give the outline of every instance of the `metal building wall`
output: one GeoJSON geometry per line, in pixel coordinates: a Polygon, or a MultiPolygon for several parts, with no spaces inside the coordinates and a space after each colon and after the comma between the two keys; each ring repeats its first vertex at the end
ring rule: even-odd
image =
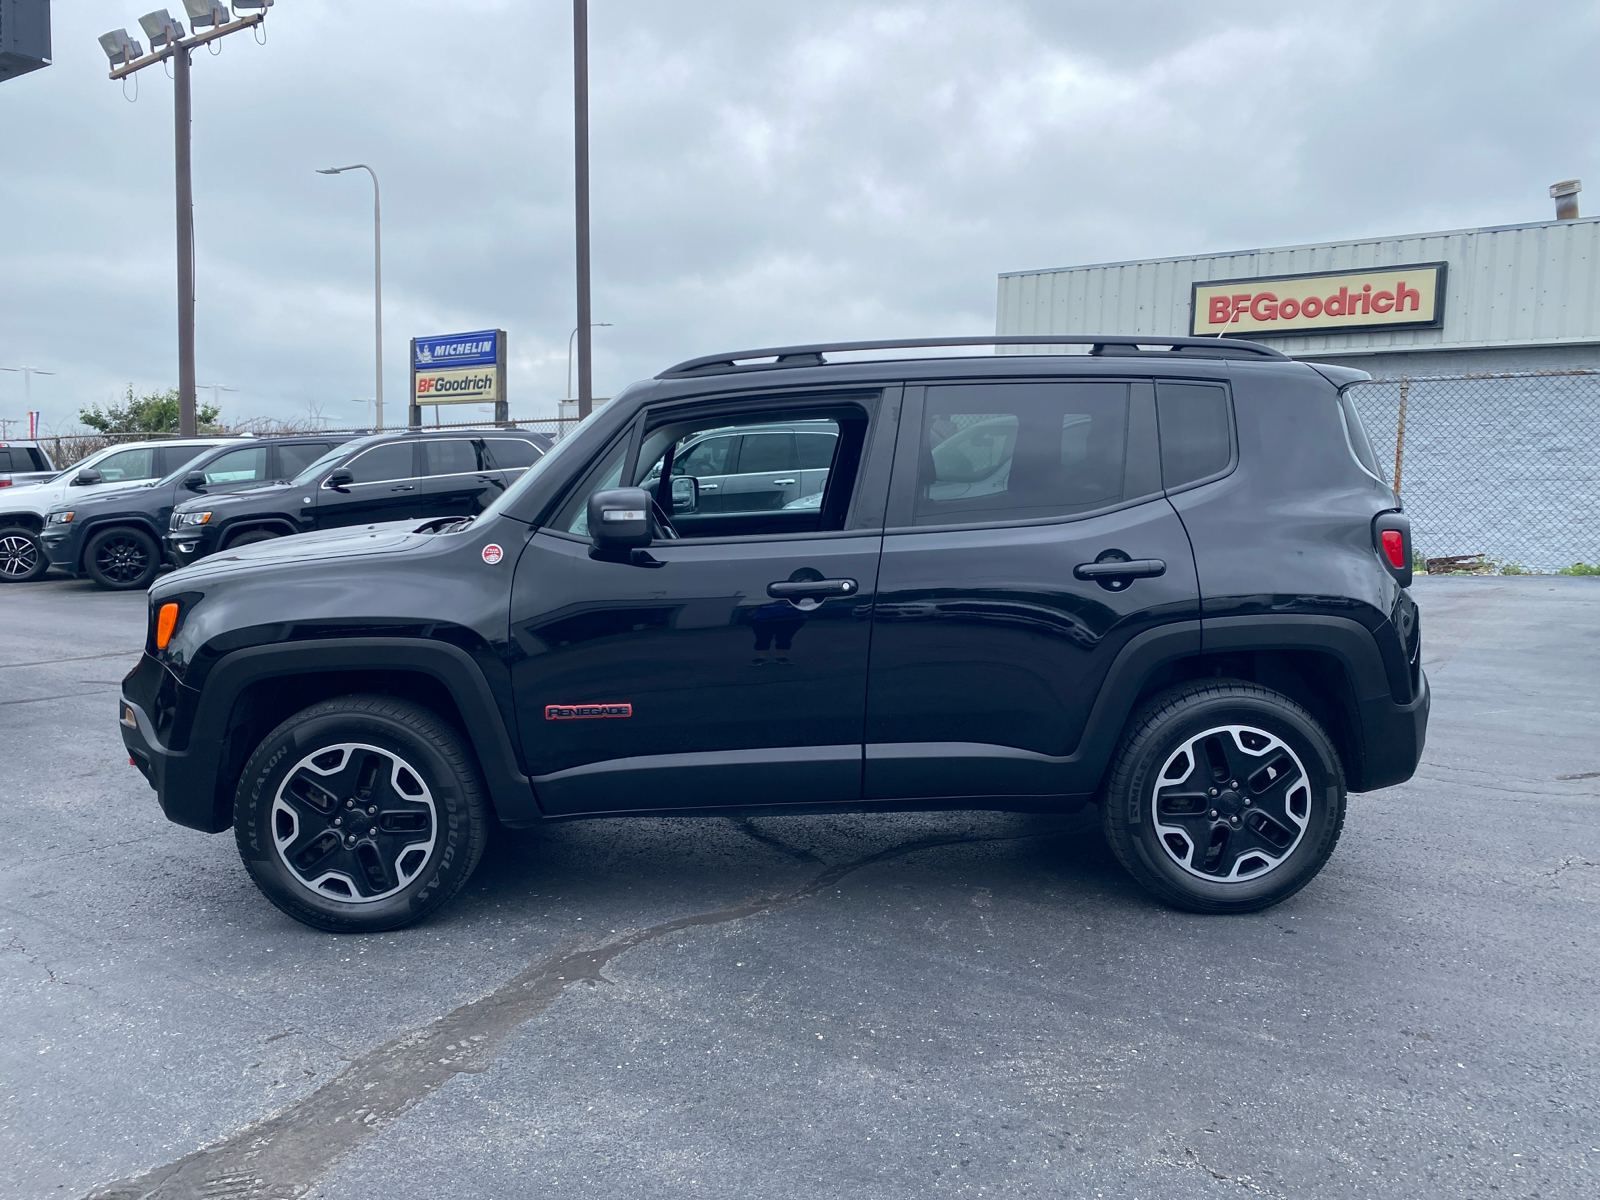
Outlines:
{"type": "Polygon", "coordinates": [[[1448,263],[1444,327],[1262,338],[1293,357],[1330,358],[1343,355],[1432,350],[1600,344],[1600,219],[1579,219],[1469,230],[1002,274],[998,279],[997,334],[1147,333],[1156,336],[1188,335],[1191,282],[1238,279],[1440,261],[1448,263]]]}

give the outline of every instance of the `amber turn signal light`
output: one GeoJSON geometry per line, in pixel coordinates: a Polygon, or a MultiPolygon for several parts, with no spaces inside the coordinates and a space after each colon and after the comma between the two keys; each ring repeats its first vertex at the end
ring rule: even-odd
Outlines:
{"type": "Polygon", "coordinates": [[[167,602],[159,608],[157,616],[155,642],[157,649],[165,649],[169,642],[176,624],[179,606],[176,602],[167,602]]]}

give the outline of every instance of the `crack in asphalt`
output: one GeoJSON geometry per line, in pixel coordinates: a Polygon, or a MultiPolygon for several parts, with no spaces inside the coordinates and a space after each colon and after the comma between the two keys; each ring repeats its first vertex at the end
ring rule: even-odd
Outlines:
{"type": "Polygon", "coordinates": [[[0,670],[11,668],[52,665],[62,663],[111,658],[126,658],[133,659],[139,657],[140,651],[119,650],[111,652],[87,655],[65,657],[56,659],[17,663],[0,663],[0,670]]]}
{"type": "Polygon", "coordinates": [[[82,987],[91,991],[97,990],[90,985],[57,976],[49,964],[41,962],[38,956],[29,951],[17,935],[13,935],[8,943],[0,948],[0,954],[15,953],[25,958],[29,965],[42,969],[45,973],[46,978],[43,982],[67,986],[82,987]]]}
{"type": "Polygon", "coordinates": [[[748,837],[781,853],[800,862],[811,864],[820,864],[825,861],[809,850],[793,846],[755,826],[751,818],[729,818],[730,822],[748,837]]]}
{"type": "MultiPolygon", "coordinates": [[[[226,1196],[233,1200],[286,1200],[303,1195],[335,1161],[376,1136],[457,1074],[487,1072],[502,1041],[556,1001],[574,982],[609,983],[601,971],[626,951],[684,929],[728,923],[797,903],[876,863],[940,847],[1024,840],[1049,834],[1034,832],[1000,836],[932,836],[903,842],[872,854],[827,867],[799,886],[697,914],[676,918],[584,947],[571,940],[518,973],[486,995],[356,1057],[343,1072],[285,1108],[214,1143],[144,1173],[91,1190],[86,1200],[174,1200],[196,1196],[226,1196]]],[[[778,840],[752,832],[757,841],[782,846],[778,840]]]]}
{"type": "Polygon", "coordinates": [[[1576,856],[1568,856],[1561,861],[1554,870],[1544,873],[1550,877],[1556,876],[1567,870],[1577,867],[1594,867],[1600,864],[1583,859],[1576,856]]]}

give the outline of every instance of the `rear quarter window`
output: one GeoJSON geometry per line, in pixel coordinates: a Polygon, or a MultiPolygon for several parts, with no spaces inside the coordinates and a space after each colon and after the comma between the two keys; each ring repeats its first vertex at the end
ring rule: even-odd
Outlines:
{"type": "Polygon", "coordinates": [[[1157,410],[1163,485],[1171,490],[1227,471],[1233,456],[1232,425],[1227,391],[1222,385],[1162,382],[1157,385],[1157,410]]]}

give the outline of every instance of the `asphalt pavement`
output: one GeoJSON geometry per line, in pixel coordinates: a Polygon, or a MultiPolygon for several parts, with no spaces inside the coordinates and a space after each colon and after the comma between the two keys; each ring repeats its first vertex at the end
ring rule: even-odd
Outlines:
{"type": "Polygon", "coordinates": [[[536,1195],[672,1198],[1004,1196],[1097,1197],[1588,1197],[1600,1194],[1600,1029],[1596,915],[1600,897],[1600,580],[1499,576],[1418,580],[1434,712],[1426,758],[1411,784],[1352,799],[1343,839],[1321,876],[1290,902],[1252,917],[1192,917],[1153,903],[1118,869],[1089,814],[1066,818],[970,813],[596,821],[498,837],[468,888],[431,923],[385,936],[327,936],[281,916],[250,885],[231,840],[169,825],[120,747],[114,697],[141,644],[146,600],[60,580],[0,591],[0,1197],[509,1198],[536,1195]]]}

